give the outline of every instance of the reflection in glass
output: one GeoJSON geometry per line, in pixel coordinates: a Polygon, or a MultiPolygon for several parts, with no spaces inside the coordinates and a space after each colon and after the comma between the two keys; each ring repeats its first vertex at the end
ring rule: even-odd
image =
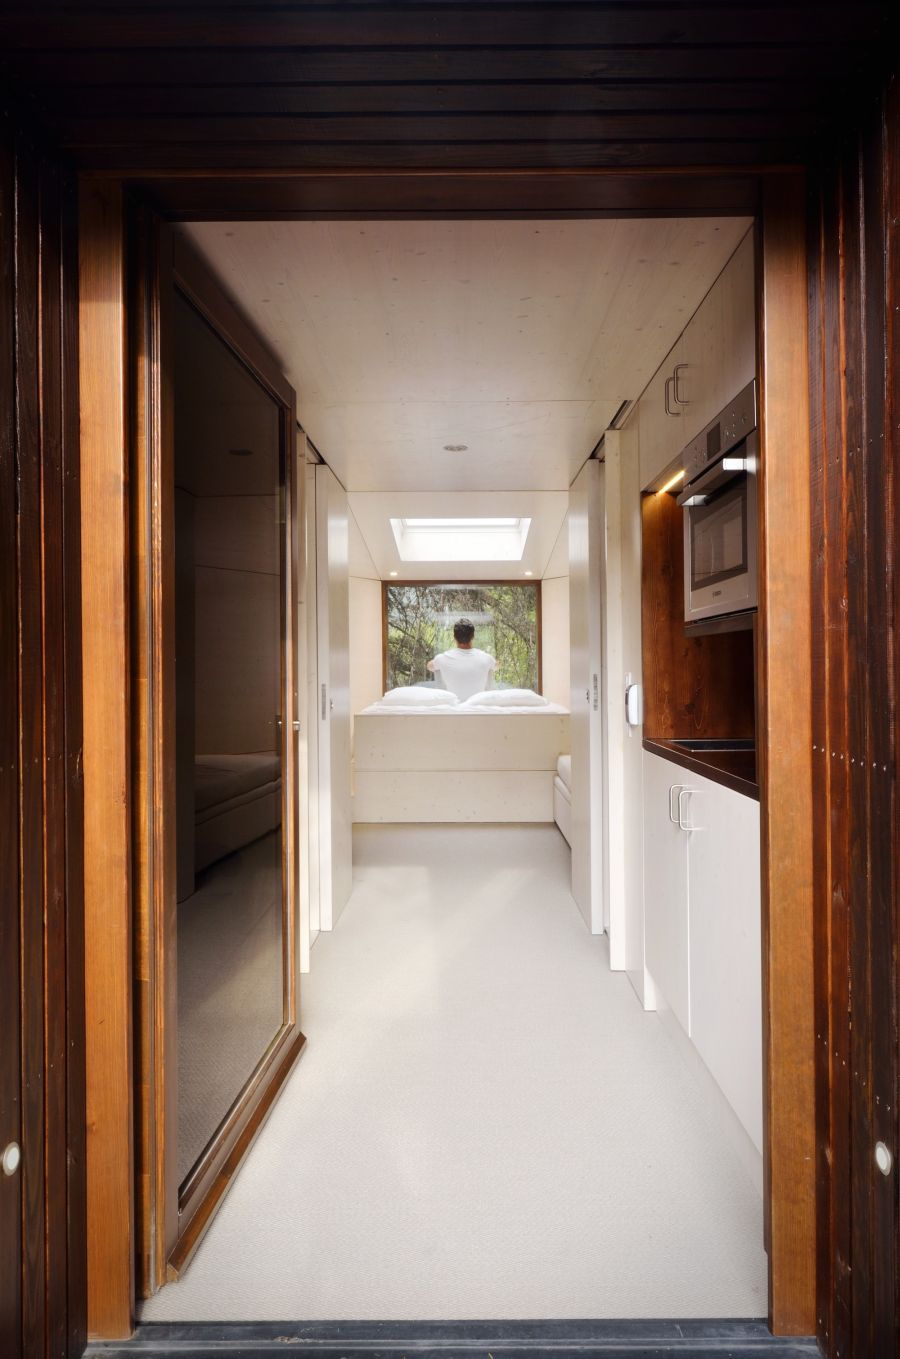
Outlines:
{"type": "Polygon", "coordinates": [[[282,484],[278,406],[194,309],[178,296],[175,321],[175,549],[178,1058],[178,1172],[182,1183],[253,1073],[283,1023],[282,812],[281,743],[283,553],[281,524],[282,484]]]}

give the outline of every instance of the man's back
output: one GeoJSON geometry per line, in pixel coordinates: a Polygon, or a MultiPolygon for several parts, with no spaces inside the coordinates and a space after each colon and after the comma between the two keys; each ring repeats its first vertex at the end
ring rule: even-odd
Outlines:
{"type": "Polygon", "coordinates": [[[434,658],[433,667],[438,672],[445,687],[462,701],[488,688],[496,665],[495,659],[482,650],[472,647],[465,648],[457,647],[444,652],[434,658]]]}

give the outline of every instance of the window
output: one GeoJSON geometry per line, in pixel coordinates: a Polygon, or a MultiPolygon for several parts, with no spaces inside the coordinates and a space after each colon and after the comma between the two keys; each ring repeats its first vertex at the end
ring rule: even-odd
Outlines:
{"type": "Polygon", "coordinates": [[[496,582],[492,583],[438,583],[390,584],[385,586],[385,688],[435,682],[425,667],[431,658],[454,645],[453,628],[456,622],[465,617],[475,625],[474,645],[494,655],[498,663],[496,687],[540,688],[540,583],[496,582]]]}

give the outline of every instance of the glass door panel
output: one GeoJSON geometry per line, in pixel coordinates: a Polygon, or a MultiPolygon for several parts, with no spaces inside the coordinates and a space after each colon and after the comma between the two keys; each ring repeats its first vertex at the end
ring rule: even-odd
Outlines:
{"type": "Polygon", "coordinates": [[[177,930],[177,1173],[183,1186],[288,1020],[285,984],[286,925],[283,809],[286,563],[284,522],[285,478],[279,405],[189,302],[176,293],[174,320],[175,715],[177,930]]]}

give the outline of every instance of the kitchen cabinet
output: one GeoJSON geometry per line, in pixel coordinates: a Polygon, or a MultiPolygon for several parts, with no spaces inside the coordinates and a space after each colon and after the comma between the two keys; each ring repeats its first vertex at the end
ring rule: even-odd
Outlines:
{"type": "Polygon", "coordinates": [[[685,444],[681,409],[674,401],[675,366],[680,362],[683,339],[679,338],[646,389],[639,403],[638,418],[640,477],[642,489],[651,485],[671,462],[678,456],[685,444]]]}
{"type": "Polygon", "coordinates": [[[685,820],[692,828],[688,833],[690,1024],[690,1038],[759,1151],[762,1151],[762,1042],[759,803],[707,779],[691,777],[684,801],[685,820]]]}
{"type": "Polygon", "coordinates": [[[756,341],[754,263],[754,238],[751,230],[735,252],[642,395],[638,410],[641,482],[643,488],[650,486],[698,433],[754,378],[756,370],[756,341]]]}
{"type": "Polygon", "coordinates": [[[753,231],[749,231],[682,334],[681,372],[673,394],[681,412],[684,443],[688,443],[712,421],[756,375],[756,341],[753,231]]]}
{"type": "Polygon", "coordinates": [[[685,772],[669,761],[645,751],[643,755],[644,883],[644,907],[645,965],[658,989],[686,1032],[690,1033],[688,877],[688,836],[678,828],[675,804],[677,800],[676,786],[681,786],[685,772]]]}
{"type": "Polygon", "coordinates": [[[759,804],[754,800],[644,750],[645,964],[655,983],[758,1150],[762,1151],[762,1024],[759,837],[759,804]]]}

